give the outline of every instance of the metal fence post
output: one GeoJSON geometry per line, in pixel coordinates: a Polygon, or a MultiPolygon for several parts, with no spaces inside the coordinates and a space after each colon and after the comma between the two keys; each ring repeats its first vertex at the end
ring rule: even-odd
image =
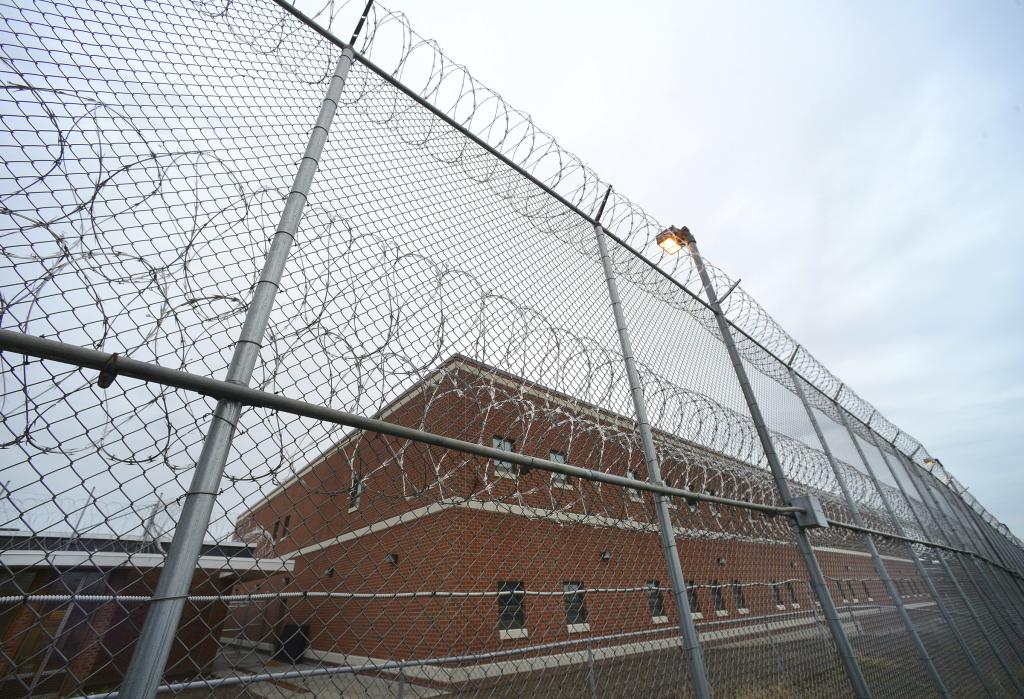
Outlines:
{"type": "MultiPolygon", "coordinates": [[[[938,559],[946,575],[952,583],[955,590],[994,656],[1020,692],[1024,695],[1024,690],[1014,676],[1005,659],[999,652],[986,627],[981,621],[948,563],[945,555],[938,555],[938,559]]],[[[886,453],[879,443],[876,433],[868,427],[869,434],[875,447],[881,454],[899,490],[906,501],[909,509],[922,532],[928,531],[919,515],[914,508],[911,500],[886,453]]],[[[929,510],[922,489],[923,485],[916,480],[915,475],[909,469],[905,469],[911,482],[919,494],[921,503],[929,510]]],[[[883,495],[883,502],[889,502],[883,495]]],[[[933,595],[938,594],[932,589],[933,595]]],[[[851,428],[847,422],[847,429],[851,428]]]]}
{"type": "MultiPolygon", "coordinates": [[[[960,564],[964,572],[964,576],[971,584],[976,592],[981,603],[987,607],[996,627],[1008,642],[1011,649],[1020,663],[1024,663],[1024,657],[1018,649],[1019,642],[1014,641],[1013,635],[1004,627],[1005,615],[1001,610],[993,607],[991,603],[992,599],[998,596],[989,579],[974,556],[969,556],[978,576],[972,576],[961,559],[960,564]],[[983,580],[988,590],[987,596],[978,580],[983,580]]],[[[937,514],[946,521],[948,534],[961,549],[970,550],[967,541],[961,537],[959,529],[964,526],[963,522],[959,522],[947,515],[940,502],[939,496],[928,483],[923,483],[924,488],[933,500],[937,514]]],[[[946,501],[946,505],[955,516],[955,511],[950,503],[946,501]]],[[[1014,676],[1015,684],[1021,685],[1014,676]]]]}
{"type": "MultiPolygon", "coordinates": [[[[685,581],[675,541],[675,534],[665,496],[656,492],[653,497],[663,551],[665,557],[678,619],[679,630],[688,659],[695,696],[706,699],[711,697],[710,687],[695,625],[691,613],[685,587],[685,581]]],[[[602,226],[598,223],[594,228],[597,240],[611,304],[631,392],[648,473],[648,480],[657,485],[663,485],[660,468],[646,409],[646,404],[619,295],[617,281],[610,258],[607,239],[602,226]]],[[[597,217],[599,221],[608,197],[607,192],[597,217]]]]}
{"type": "MultiPolygon", "coordinates": [[[[943,618],[951,630],[980,681],[990,696],[994,696],[995,692],[976,657],[963,637],[946,607],[934,583],[913,546],[908,544],[908,550],[918,573],[936,604],[943,618]]],[[[845,408],[835,403],[841,423],[846,430],[886,511],[889,516],[898,535],[905,537],[906,533],[890,501],[857,439],[845,414],[845,408]]],[[[952,575],[944,559],[940,557],[947,574],[952,580],[952,575]]],[[[965,606],[969,607],[969,603],[957,586],[965,606]]],[[[894,472],[893,479],[899,481],[894,472]]],[[[921,530],[925,531],[918,519],[921,530]]]]}
{"type": "MultiPolygon", "coordinates": [[[[895,604],[898,616],[906,629],[919,656],[940,694],[948,697],[949,693],[918,633],[905,607],[902,597],[896,587],[884,563],[870,534],[864,534],[864,540],[873,562],[887,592],[895,604]]],[[[856,503],[849,489],[846,479],[838,465],[805,393],[798,377],[792,367],[792,363],[799,351],[798,346],[789,361],[788,370],[796,392],[808,416],[815,433],[820,443],[852,516],[854,524],[861,527],[865,526],[856,503]]],[[[861,453],[862,459],[867,464],[861,453]]]]}
{"type": "MultiPolygon", "coordinates": [[[[770,468],[776,488],[784,505],[793,505],[789,484],[775,449],[733,338],[729,324],[718,301],[717,295],[700,254],[695,239],[685,227],[682,232],[703,285],[708,302],[713,312],[761,444],[770,468]]],[[[798,547],[810,577],[812,586],[820,603],[841,660],[856,696],[863,698],[870,697],[871,693],[845,630],[843,626],[806,532],[793,518],[792,522],[798,547]]]]}
{"type": "MultiPolygon", "coordinates": [[[[206,530],[209,524],[242,406],[239,402],[222,400],[217,404],[182,510],[170,549],[120,692],[125,697],[143,699],[155,697],[174,640],[182,611],[189,593],[206,530]]],[[[246,386],[250,383],[278,288],[306,201],[354,55],[351,49],[345,48],[338,59],[317,119],[311,132],[257,284],[227,372],[226,381],[246,386]]]]}
{"type": "MultiPolygon", "coordinates": [[[[951,494],[946,499],[954,516],[962,525],[968,539],[974,541],[976,550],[982,555],[1004,563],[1001,555],[988,537],[983,527],[971,515],[972,511],[950,481],[947,487],[951,494]]],[[[1010,608],[1016,612],[1013,623],[1017,630],[1017,636],[1024,640],[1024,629],[1021,625],[1024,615],[1020,606],[1021,600],[1019,594],[1009,587],[1003,577],[1003,572],[996,569],[989,560],[984,560],[993,573],[989,576],[983,576],[989,583],[993,578],[996,584],[1001,590],[1010,608]]],[[[975,566],[981,568],[981,563],[975,560],[975,566]]]]}
{"type": "Polygon", "coordinates": [[[592,647],[592,643],[588,638],[587,646],[588,681],[592,699],[597,699],[597,687],[595,669],[594,656],[592,647]]]}

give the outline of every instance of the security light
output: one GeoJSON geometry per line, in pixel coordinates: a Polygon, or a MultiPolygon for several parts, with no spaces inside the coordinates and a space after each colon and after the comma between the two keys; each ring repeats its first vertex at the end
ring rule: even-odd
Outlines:
{"type": "Polygon", "coordinates": [[[656,239],[658,245],[664,252],[670,255],[674,255],[680,251],[686,245],[686,239],[682,231],[688,232],[686,228],[678,229],[672,226],[659,234],[656,239]]]}

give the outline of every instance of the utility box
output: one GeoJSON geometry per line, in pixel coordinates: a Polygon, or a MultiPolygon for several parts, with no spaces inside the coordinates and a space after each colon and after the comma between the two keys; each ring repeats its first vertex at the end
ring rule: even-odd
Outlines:
{"type": "Polygon", "coordinates": [[[309,646],[310,630],[309,625],[286,624],[282,627],[277,636],[277,641],[273,659],[294,664],[302,660],[309,646]]]}
{"type": "Polygon", "coordinates": [[[802,509],[804,511],[795,513],[797,524],[802,528],[828,528],[828,521],[823,509],[820,501],[816,496],[810,495],[806,495],[793,498],[791,505],[802,509]]]}

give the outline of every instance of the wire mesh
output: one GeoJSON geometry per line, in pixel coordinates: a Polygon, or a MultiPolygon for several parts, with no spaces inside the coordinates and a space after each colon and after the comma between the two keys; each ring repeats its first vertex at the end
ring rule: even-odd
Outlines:
{"type": "Polygon", "coordinates": [[[186,570],[185,606],[166,660],[139,643],[182,535],[215,402],[233,358],[296,173],[343,45],[328,30],[353,27],[364,6],[329,2],[311,20],[272,0],[221,2],[78,0],[28,3],[2,0],[1,280],[3,330],[61,344],[22,353],[4,341],[0,532],[0,690],[4,696],[114,696],[137,667],[155,668],[162,693],[192,696],[701,696],[704,673],[715,696],[842,696],[857,693],[852,664],[876,696],[939,696],[930,662],[952,697],[1019,692],[1022,636],[1020,542],[986,512],[925,451],[825,369],[722,271],[707,264],[711,292],[724,297],[720,316],[693,256],[666,256],[652,242],[662,226],[545,134],[413,30],[401,14],[372,5],[312,182],[260,345],[252,387],[293,404],[244,402],[196,562],[186,570]],[[799,525],[788,494],[819,499],[830,527],[799,525]],[[611,250],[604,270],[593,218],[603,199],[611,250]],[[634,400],[650,415],[656,453],[645,453],[634,400]],[[610,305],[609,275],[618,281],[625,327],[618,327],[610,305]],[[68,346],[103,351],[101,367],[68,357],[68,346]],[[668,523],[659,524],[651,483],[668,498],[668,523]],[[129,359],[182,372],[131,374],[129,359]],[[684,580],[673,583],[673,565],[664,540],[675,541],[684,580]],[[635,355],[640,384],[630,385],[625,346],[635,355]]]}

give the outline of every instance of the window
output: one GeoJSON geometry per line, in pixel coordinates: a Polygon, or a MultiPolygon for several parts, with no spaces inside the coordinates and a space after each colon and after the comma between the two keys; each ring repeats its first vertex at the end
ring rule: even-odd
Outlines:
{"type": "Polygon", "coordinates": [[[739,581],[733,578],[731,585],[738,613],[743,614],[747,613],[748,609],[746,602],[743,588],[739,581]]]}
{"type": "Polygon", "coordinates": [[[835,580],[835,586],[838,592],[838,597],[845,605],[848,601],[845,597],[845,593],[839,580],[835,580]]]}
{"type": "MultiPolygon", "coordinates": [[[[720,504],[713,502],[708,503],[710,510],[716,517],[720,515],[720,504]]],[[[714,497],[718,493],[713,489],[708,489],[707,494],[714,497]]]]}
{"type": "Polygon", "coordinates": [[[780,584],[776,580],[771,580],[771,584],[772,596],[777,609],[781,610],[785,608],[780,588],[780,584]]]}
{"type": "Polygon", "coordinates": [[[695,584],[692,580],[686,582],[686,590],[692,618],[702,618],[703,616],[700,607],[700,603],[697,586],[695,584]]]}
{"type": "Polygon", "coordinates": [[[566,618],[566,623],[570,631],[585,631],[589,630],[587,619],[584,588],[581,581],[570,581],[565,583],[563,587],[565,595],[564,599],[566,618]]]}
{"type": "Polygon", "coordinates": [[[717,579],[711,580],[711,587],[714,603],[716,616],[726,616],[728,613],[724,600],[724,596],[722,592],[721,585],[717,579]]]}
{"type": "Polygon", "coordinates": [[[656,580],[648,580],[645,584],[647,598],[647,602],[652,619],[656,623],[663,623],[667,622],[667,616],[665,611],[662,591],[660,588],[660,582],[656,580]]]}
{"type": "Polygon", "coordinates": [[[274,522],[272,537],[271,538],[273,542],[277,542],[280,526],[280,520],[274,522]]]}
{"type": "MultiPolygon", "coordinates": [[[[628,488],[627,490],[630,498],[636,501],[642,501],[643,497],[641,491],[637,489],[632,488],[628,488]]],[[[627,470],[627,477],[632,480],[637,480],[634,470],[627,470]]]]}
{"type": "MultiPolygon", "coordinates": [[[[664,495],[662,496],[665,501],[668,508],[673,509],[677,508],[676,501],[676,497],[664,495]]],[[[673,488],[675,487],[674,483],[674,479],[670,477],[663,478],[663,482],[666,487],[673,488]]]]}
{"type": "Polygon", "coordinates": [[[359,474],[353,474],[352,481],[349,491],[349,512],[357,510],[360,504],[361,497],[364,487],[364,480],[359,474]]]}
{"type": "Polygon", "coordinates": [[[520,638],[526,636],[524,607],[525,593],[525,588],[522,581],[501,581],[498,586],[498,605],[499,611],[498,626],[501,638],[520,638]]]}
{"type": "Polygon", "coordinates": [[[786,581],[786,585],[792,608],[799,608],[799,604],[796,592],[795,587],[792,581],[786,581]]]}
{"type": "Polygon", "coordinates": [[[288,538],[290,533],[290,514],[284,518],[282,533],[282,539],[288,538]]]}
{"type": "MultiPolygon", "coordinates": [[[[569,484],[567,475],[560,473],[551,473],[552,486],[567,489],[571,489],[572,486],[569,484]]],[[[549,454],[549,460],[561,464],[567,464],[567,459],[566,454],[552,450],[549,454]]]]}
{"type": "Polygon", "coordinates": [[[862,580],[861,581],[865,596],[868,601],[873,601],[870,591],[868,587],[867,582],[862,580]]]}
{"type": "Polygon", "coordinates": [[[849,594],[849,598],[855,603],[859,601],[859,600],[854,589],[852,581],[848,580],[846,582],[849,594]]]}
{"type": "MultiPolygon", "coordinates": [[[[494,467],[495,475],[499,477],[514,478],[518,477],[518,470],[515,464],[509,461],[499,460],[494,460],[494,467]]],[[[513,441],[504,437],[498,436],[492,437],[492,447],[498,450],[511,453],[515,451],[515,446],[513,441]]]]}

